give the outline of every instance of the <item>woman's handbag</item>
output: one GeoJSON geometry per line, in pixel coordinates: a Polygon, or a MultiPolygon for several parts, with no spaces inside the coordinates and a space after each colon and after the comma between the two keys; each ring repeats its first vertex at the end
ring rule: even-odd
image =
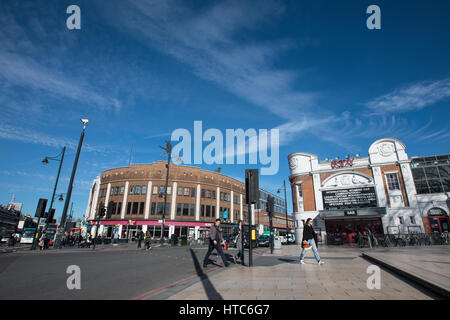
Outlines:
{"type": "Polygon", "coordinates": [[[308,243],[305,239],[302,243],[302,248],[306,250],[307,250],[311,249],[311,245],[309,244],[308,243]]]}

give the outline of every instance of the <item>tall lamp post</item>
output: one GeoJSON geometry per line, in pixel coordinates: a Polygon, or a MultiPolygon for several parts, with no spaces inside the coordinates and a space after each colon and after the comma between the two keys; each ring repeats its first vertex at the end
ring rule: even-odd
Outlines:
{"type": "MultiPolygon", "coordinates": [[[[41,162],[45,165],[49,163],[49,160],[59,161],[60,163],[56,180],[51,200],[50,206],[48,210],[48,212],[49,216],[53,207],[53,204],[58,183],[61,169],[63,161],[66,148],[65,146],[64,146],[61,153],[56,156],[52,157],[45,157],[41,162]]],[[[32,245],[31,250],[34,250],[36,247],[36,235],[39,231],[39,224],[41,216],[40,218],[39,216],[38,223],[38,228],[37,228],[35,236],[33,237],[33,241],[32,245]]],[[[44,230],[46,230],[49,221],[49,217],[47,217],[47,220],[43,229],[44,230]]]]}
{"type": "MultiPolygon", "coordinates": [[[[48,164],[49,162],[49,160],[59,161],[60,163],[56,180],[49,208],[48,211],[50,213],[53,207],[53,204],[56,192],[61,170],[62,164],[63,162],[66,149],[66,147],[64,146],[61,154],[54,157],[45,157],[44,161],[43,159],[42,162],[44,164],[48,164]]],[[[46,224],[45,229],[46,229],[48,222],[48,218],[46,224]]]]}
{"type": "MultiPolygon", "coordinates": [[[[167,200],[167,193],[169,174],[171,155],[171,149],[172,147],[170,141],[166,141],[166,147],[161,147],[160,145],[160,148],[166,151],[168,155],[168,161],[166,165],[167,170],[166,171],[166,178],[164,194],[164,198],[163,211],[162,218],[161,237],[161,245],[163,245],[164,241],[164,229],[165,219],[167,200]]],[[[172,196],[174,191],[175,193],[176,191],[177,190],[172,190],[172,196]]]]}
{"type": "Polygon", "coordinates": [[[277,190],[277,193],[280,193],[280,190],[284,190],[285,202],[285,206],[286,224],[286,238],[287,244],[289,244],[288,233],[288,220],[287,203],[286,188],[286,184],[284,179],[283,182],[284,187],[277,190]]]}
{"type": "Polygon", "coordinates": [[[61,238],[62,234],[65,230],[65,222],[70,201],[72,191],[73,183],[77,167],[77,165],[82,145],[85,133],[85,129],[88,123],[88,119],[79,119],[83,123],[83,127],[79,142],[78,147],[70,180],[66,197],[63,211],[59,227],[58,226],[57,233],[55,239],[55,248],[61,248],[61,238]]]}

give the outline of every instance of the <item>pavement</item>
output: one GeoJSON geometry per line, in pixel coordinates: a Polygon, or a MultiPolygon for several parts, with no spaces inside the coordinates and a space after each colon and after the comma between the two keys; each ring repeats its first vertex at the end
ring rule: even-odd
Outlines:
{"type": "Polygon", "coordinates": [[[430,247],[387,248],[385,249],[367,251],[363,253],[363,257],[379,265],[381,265],[418,283],[436,293],[450,299],[450,246],[434,246],[430,247]]]}
{"type": "MultiPolygon", "coordinates": [[[[251,268],[239,265],[224,269],[220,272],[203,276],[202,280],[172,295],[167,299],[176,300],[299,300],[402,300],[421,300],[440,299],[437,295],[425,288],[384,268],[380,268],[381,289],[368,289],[367,282],[369,277],[368,268],[372,264],[361,256],[363,250],[356,248],[349,248],[333,246],[319,246],[319,252],[325,264],[318,265],[312,253],[308,252],[303,265],[298,262],[301,248],[295,245],[285,246],[271,254],[268,250],[254,258],[254,264],[251,268]]],[[[158,299],[158,295],[152,298],[158,299]]]]}

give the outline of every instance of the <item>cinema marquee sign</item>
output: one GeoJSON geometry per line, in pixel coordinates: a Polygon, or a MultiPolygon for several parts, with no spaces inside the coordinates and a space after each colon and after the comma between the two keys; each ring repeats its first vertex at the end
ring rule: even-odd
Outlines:
{"type": "Polygon", "coordinates": [[[377,207],[377,202],[376,195],[374,187],[364,187],[360,188],[351,188],[347,189],[335,190],[322,191],[323,201],[325,210],[345,209],[350,208],[354,208],[377,207]]]}
{"type": "Polygon", "coordinates": [[[348,167],[352,167],[353,165],[354,158],[342,160],[333,160],[331,163],[331,165],[332,169],[339,168],[348,167]]]}

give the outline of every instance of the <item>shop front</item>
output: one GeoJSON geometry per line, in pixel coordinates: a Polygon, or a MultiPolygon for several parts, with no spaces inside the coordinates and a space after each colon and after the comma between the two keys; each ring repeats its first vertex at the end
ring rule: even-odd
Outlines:
{"type": "Polygon", "coordinates": [[[320,216],[324,221],[328,244],[337,244],[356,243],[359,236],[366,236],[369,232],[374,235],[383,235],[384,231],[382,219],[386,214],[386,208],[376,207],[378,208],[364,208],[340,210],[326,210],[320,211],[320,216]]]}

